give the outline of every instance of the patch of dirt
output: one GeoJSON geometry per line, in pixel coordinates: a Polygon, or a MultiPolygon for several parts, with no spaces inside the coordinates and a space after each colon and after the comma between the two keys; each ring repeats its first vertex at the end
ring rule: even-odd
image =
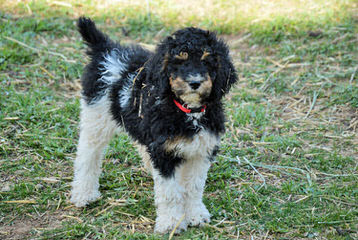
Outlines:
{"type": "Polygon", "coordinates": [[[25,239],[29,239],[29,237],[33,236],[35,231],[41,230],[41,232],[44,230],[49,230],[54,229],[60,226],[62,221],[63,212],[56,212],[52,214],[48,213],[43,216],[39,215],[28,217],[30,216],[24,216],[20,219],[14,219],[10,225],[0,226],[0,239],[19,240],[25,239]]]}

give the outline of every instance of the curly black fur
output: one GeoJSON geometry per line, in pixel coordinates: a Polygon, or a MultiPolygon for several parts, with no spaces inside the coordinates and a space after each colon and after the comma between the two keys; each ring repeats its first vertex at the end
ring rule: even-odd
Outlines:
{"type": "Polygon", "coordinates": [[[91,59],[82,77],[83,96],[88,104],[93,104],[105,94],[109,94],[111,103],[111,113],[118,124],[124,127],[129,134],[137,141],[146,146],[153,162],[153,166],[158,169],[163,176],[168,177],[174,175],[174,168],[184,160],[173,152],[164,151],[164,143],[168,140],[178,136],[191,139],[199,130],[204,129],[217,136],[224,132],[224,119],[223,106],[221,100],[224,94],[228,92],[232,84],[237,81],[236,71],[231,61],[228,48],[224,42],[216,37],[214,33],[196,28],[185,28],[164,39],[157,47],[154,53],[137,46],[124,47],[117,43],[112,42],[109,38],[98,30],[90,19],[80,18],[78,22],[79,31],[89,48],[88,53],[91,59]],[[213,82],[210,94],[204,97],[201,103],[206,105],[206,111],[195,123],[173,103],[173,99],[179,99],[173,92],[169,83],[170,77],[188,78],[188,74],[208,74],[213,82]],[[117,59],[119,68],[123,70],[120,77],[116,79],[114,75],[108,76],[105,63],[108,59],[108,53],[112,60],[117,59]],[[120,93],[128,88],[128,104],[120,104],[123,100],[120,93]],[[185,63],[176,57],[183,52],[187,53],[189,57],[185,63]],[[211,53],[203,61],[201,58],[204,51],[211,53]],[[114,81],[103,81],[103,76],[114,81]]]}

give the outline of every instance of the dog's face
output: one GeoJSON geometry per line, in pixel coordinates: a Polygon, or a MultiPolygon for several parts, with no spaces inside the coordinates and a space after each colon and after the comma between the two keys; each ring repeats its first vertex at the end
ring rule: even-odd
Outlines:
{"type": "Polygon", "coordinates": [[[216,65],[215,58],[209,50],[207,50],[207,46],[203,46],[199,51],[190,51],[184,48],[179,53],[167,56],[168,60],[169,82],[171,89],[175,96],[190,106],[194,107],[198,107],[210,96],[213,85],[213,79],[215,79],[215,71],[216,65]]]}
{"type": "Polygon", "coordinates": [[[235,82],[237,78],[235,71],[230,59],[227,46],[221,40],[217,39],[214,33],[196,28],[186,28],[176,32],[171,36],[165,39],[159,46],[157,50],[158,61],[161,61],[161,69],[155,69],[162,74],[160,78],[164,85],[169,87],[174,96],[191,107],[198,107],[211,100],[219,98],[229,90],[231,84],[235,82]]]}
{"type": "Polygon", "coordinates": [[[175,96],[190,106],[195,107],[199,107],[210,96],[216,75],[218,64],[218,59],[213,49],[213,39],[209,38],[211,37],[209,32],[193,28],[178,30],[173,36],[169,38],[169,48],[165,56],[166,67],[169,75],[169,82],[171,90],[175,96]]]}
{"type": "Polygon", "coordinates": [[[147,68],[149,77],[158,88],[159,95],[164,98],[171,96],[180,100],[185,103],[190,107],[198,107],[204,104],[220,100],[224,94],[228,92],[232,84],[236,82],[237,78],[236,72],[229,56],[229,52],[228,48],[224,42],[216,37],[214,33],[197,28],[185,28],[176,32],[162,41],[158,46],[154,55],[150,61],[147,68]]]}

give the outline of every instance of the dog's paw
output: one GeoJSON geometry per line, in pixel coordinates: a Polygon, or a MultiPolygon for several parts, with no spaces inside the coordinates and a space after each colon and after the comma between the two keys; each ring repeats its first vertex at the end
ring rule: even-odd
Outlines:
{"type": "Polygon", "coordinates": [[[163,234],[172,232],[173,230],[177,225],[179,223],[178,227],[176,228],[175,233],[177,234],[183,231],[186,231],[187,229],[187,225],[188,225],[185,220],[185,219],[178,217],[180,218],[168,217],[170,218],[164,217],[157,217],[155,226],[154,231],[156,233],[163,234]]]}
{"type": "Polygon", "coordinates": [[[89,203],[94,201],[101,197],[101,195],[99,191],[97,190],[91,190],[85,191],[82,189],[73,189],[71,193],[71,197],[70,201],[77,207],[83,207],[89,203]]]}
{"type": "Polygon", "coordinates": [[[210,221],[210,214],[209,212],[203,203],[201,203],[199,204],[191,205],[190,207],[186,209],[186,222],[191,226],[202,226],[206,223],[209,223],[210,221]]]}

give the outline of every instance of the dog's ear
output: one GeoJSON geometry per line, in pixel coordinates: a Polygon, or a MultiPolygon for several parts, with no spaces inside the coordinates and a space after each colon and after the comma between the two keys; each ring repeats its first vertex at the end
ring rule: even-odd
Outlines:
{"type": "Polygon", "coordinates": [[[219,98],[228,93],[231,87],[238,79],[236,71],[234,67],[231,59],[229,55],[229,51],[227,46],[223,41],[219,40],[217,43],[216,47],[217,63],[217,72],[216,77],[214,83],[213,93],[215,97],[219,98]]]}
{"type": "Polygon", "coordinates": [[[158,94],[162,97],[166,97],[162,95],[168,94],[170,89],[169,82],[170,73],[168,71],[168,65],[169,53],[168,53],[170,45],[173,39],[170,37],[168,37],[160,43],[157,47],[154,54],[148,63],[147,72],[147,77],[149,81],[155,86],[157,87],[158,94]]]}

